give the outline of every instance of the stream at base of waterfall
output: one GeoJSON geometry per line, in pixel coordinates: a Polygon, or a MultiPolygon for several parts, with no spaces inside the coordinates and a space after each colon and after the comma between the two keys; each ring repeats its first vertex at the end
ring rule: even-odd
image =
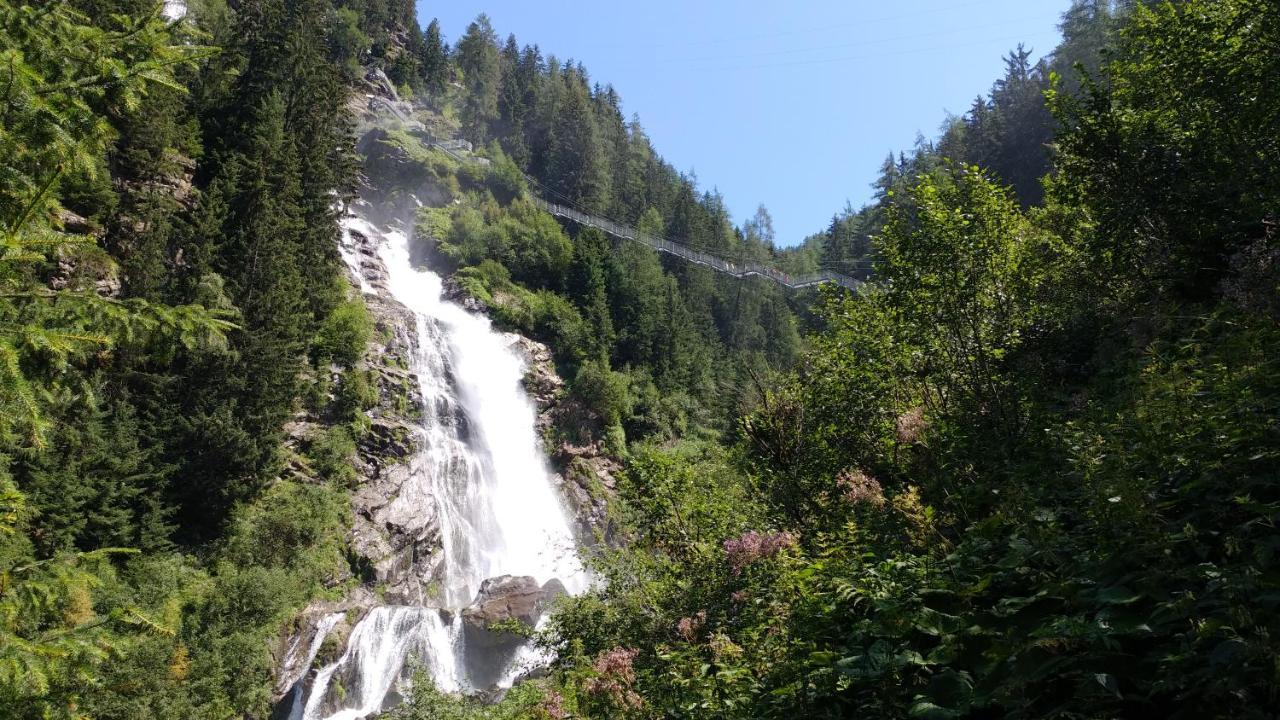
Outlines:
{"type": "MultiPolygon", "coordinates": [[[[436,513],[440,522],[443,561],[437,585],[414,605],[380,606],[369,610],[352,631],[341,657],[302,680],[288,701],[290,720],[355,720],[375,714],[398,701],[415,667],[425,672],[440,690],[453,692],[508,687],[525,672],[548,661],[536,649],[512,636],[487,631],[485,624],[494,619],[515,619],[530,625],[540,622],[545,605],[559,595],[584,591],[591,582],[578,557],[573,526],[553,481],[535,424],[535,410],[522,385],[525,363],[508,336],[494,330],[488,319],[443,298],[441,277],[413,266],[409,222],[380,227],[368,219],[368,207],[359,203],[345,219],[342,254],[366,293],[378,292],[364,279],[353,245],[355,236],[374,244],[386,271],[385,292],[410,311],[416,324],[417,344],[412,363],[425,410],[419,428],[419,457],[411,458],[412,473],[395,501],[436,513]]],[[[312,642],[307,663],[312,662],[333,622],[312,642]]]]}

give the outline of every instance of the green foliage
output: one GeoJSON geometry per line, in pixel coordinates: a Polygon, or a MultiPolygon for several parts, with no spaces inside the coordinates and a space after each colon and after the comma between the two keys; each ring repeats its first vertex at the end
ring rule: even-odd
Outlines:
{"type": "Polygon", "coordinates": [[[607,365],[598,361],[588,361],[581,365],[571,385],[572,393],[603,419],[606,426],[618,425],[628,410],[628,388],[626,376],[610,370],[607,365]]]}
{"type": "Polygon", "coordinates": [[[1091,280],[1119,303],[1143,303],[1171,297],[1196,302],[1212,294],[1228,272],[1241,270],[1252,246],[1265,245],[1266,223],[1276,221],[1277,179],[1268,149],[1280,126],[1280,105],[1271,80],[1280,69],[1275,53],[1268,51],[1280,33],[1273,6],[1268,2],[1244,2],[1137,5],[1103,66],[1103,77],[1090,84],[1081,100],[1056,90],[1050,97],[1062,123],[1060,177],[1053,187],[1060,201],[1086,210],[1088,222],[1078,237],[1099,263],[1086,269],[1091,280]]]}
{"type": "Polygon", "coordinates": [[[1053,279],[1045,264],[1055,255],[1055,240],[1026,221],[1010,196],[976,169],[960,167],[940,178],[926,177],[911,191],[910,202],[892,207],[879,249],[883,259],[878,275],[888,288],[884,301],[896,316],[893,330],[898,342],[919,358],[918,374],[928,378],[919,391],[930,415],[983,419],[985,428],[1013,441],[1023,424],[1016,391],[1002,371],[1005,361],[1018,353],[1027,332],[1046,321],[1036,307],[1036,288],[1053,279]]]}
{"type": "Polygon", "coordinates": [[[344,487],[353,483],[356,478],[355,464],[356,444],[352,428],[345,426],[336,426],[326,430],[310,442],[307,448],[307,454],[318,477],[326,479],[339,487],[344,487]]]}
{"type": "Polygon", "coordinates": [[[539,720],[554,720],[555,716],[546,713],[543,692],[536,682],[525,682],[513,688],[497,704],[488,704],[479,700],[447,694],[436,689],[428,675],[420,670],[413,674],[413,688],[405,702],[386,713],[389,720],[524,720],[532,718],[539,720]]]}
{"type": "MultiPolygon", "coordinates": [[[[264,716],[269,702],[270,640],[290,614],[344,574],[345,495],[326,485],[274,482],[283,422],[296,408],[307,356],[356,365],[369,331],[362,307],[341,304],[332,192],[346,192],[352,169],[341,111],[347,98],[340,79],[362,43],[349,14],[327,2],[225,4],[192,2],[186,21],[165,21],[158,2],[62,0],[33,6],[0,2],[0,56],[11,71],[0,116],[0,327],[0,716],[22,718],[264,716]],[[220,53],[199,44],[211,39],[222,45],[220,53]]],[[[353,430],[329,431],[314,448],[320,471],[342,483],[353,430]]],[[[357,406],[368,402],[368,380],[353,369],[338,389],[357,406]]]]}
{"type": "Polygon", "coordinates": [[[312,354],[322,362],[332,362],[344,367],[353,368],[365,354],[366,347],[372,336],[373,325],[362,299],[355,298],[338,305],[321,323],[316,339],[312,343],[312,354]]]}
{"type": "Polygon", "coordinates": [[[330,51],[350,79],[357,79],[362,73],[360,58],[372,41],[361,31],[359,14],[351,8],[340,8],[335,10],[330,28],[328,42],[330,51]]]}
{"type": "Polygon", "coordinates": [[[292,482],[280,482],[273,486],[258,500],[238,512],[228,533],[229,540],[222,558],[238,567],[293,568],[302,575],[315,574],[323,575],[335,571],[341,560],[341,529],[346,519],[346,504],[343,494],[325,485],[311,485],[292,482]],[[308,561],[316,563],[315,567],[308,567],[308,561]]]}
{"type": "Polygon", "coordinates": [[[433,19],[428,26],[425,36],[420,63],[426,87],[429,92],[436,95],[442,94],[445,90],[449,75],[448,60],[446,50],[441,34],[438,20],[433,19]]]}
{"type": "Polygon", "coordinates": [[[164,22],[155,3],[82,0],[20,5],[0,0],[0,59],[9,70],[0,113],[0,694],[0,716],[20,718],[266,717],[275,638],[297,608],[352,581],[344,551],[352,454],[379,392],[360,363],[373,329],[365,307],[340,284],[335,203],[355,187],[343,85],[368,63],[461,120],[491,162],[460,164],[407,130],[390,130],[378,146],[406,182],[434,182],[448,203],[417,218],[463,289],[487,305],[499,323],[550,343],[570,386],[583,437],[627,459],[609,519],[623,543],[591,558],[603,583],[565,604],[543,641],[560,655],[550,679],[522,684],[495,706],[440,694],[424,679],[391,717],[1267,717],[1277,698],[1277,543],[1280,386],[1276,253],[1277,8],[1261,0],[1071,4],[1061,47],[1037,66],[1022,47],[1008,56],[1004,77],[939,139],[886,161],[872,206],[847,209],[797,252],[778,252],[766,209],[734,228],[723,199],[661,161],[612,88],[592,85],[585,69],[496,38],[486,17],[476,19],[451,59],[436,22],[423,35],[404,0],[193,3],[187,21],[164,22]],[[873,274],[877,284],[858,295],[784,296],[558,222],[527,202],[530,191],[731,257],[873,274]],[[318,429],[286,458],[283,429],[306,399],[318,429]],[[800,326],[818,328],[801,357],[800,326]]]}
{"type": "Polygon", "coordinates": [[[175,631],[151,621],[134,608],[120,607],[101,615],[94,606],[93,594],[110,576],[109,555],[128,551],[107,548],[44,562],[14,561],[12,539],[6,539],[0,577],[0,631],[4,641],[0,646],[0,705],[11,717],[38,718],[76,718],[75,702],[85,685],[94,683],[98,668],[122,651],[128,642],[111,631],[124,631],[126,639],[134,629],[170,635],[175,631]]]}
{"type": "Polygon", "coordinates": [[[528,192],[527,182],[523,173],[520,168],[502,149],[498,144],[492,143],[488,154],[491,160],[488,172],[487,185],[498,201],[504,204],[510,204],[514,199],[526,196],[528,192]]]}
{"type": "Polygon", "coordinates": [[[53,290],[39,281],[43,264],[56,257],[73,266],[101,261],[89,247],[92,237],[64,231],[59,185],[93,179],[100,170],[100,157],[112,135],[101,108],[135,108],[152,85],[173,87],[172,67],[189,62],[201,49],[169,46],[165,25],[154,17],[139,19],[119,17],[120,29],[97,28],[63,2],[41,10],[5,3],[0,6],[0,58],[12,71],[4,96],[7,109],[0,125],[0,151],[6,158],[5,171],[0,177],[0,279],[5,289],[0,301],[0,407],[4,408],[0,439],[21,430],[35,446],[42,445],[42,385],[32,385],[31,366],[48,366],[55,371],[145,333],[171,332],[186,341],[217,340],[230,325],[196,307],[160,308],[142,302],[120,303],[86,290],[82,278],[65,278],[66,291],[53,290]],[[68,46],[102,59],[92,67],[64,51],[68,46]]]}
{"type": "Polygon", "coordinates": [[[487,124],[497,116],[500,70],[496,36],[487,16],[481,14],[469,25],[466,34],[457,42],[456,61],[468,91],[462,109],[462,119],[464,130],[473,141],[482,142],[487,139],[487,124]]]}

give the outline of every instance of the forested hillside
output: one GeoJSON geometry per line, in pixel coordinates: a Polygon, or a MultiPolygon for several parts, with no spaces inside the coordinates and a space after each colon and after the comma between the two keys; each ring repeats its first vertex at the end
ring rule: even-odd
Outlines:
{"type": "MultiPolygon", "coordinates": [[[[612,219],[723,257],[774,263],[780,260],[766,209],[736,228],[720,196],[703,190],[656,154],[637,119],[623,120],[618,92],[591,82],[584,66],[550,56],[511,37],[500,43],[487,17],[481,15],[438,68],[449,81],[439,80],[424,60],[418,81],[407,83],[403,94],[420,98],[431,110],[433,131],[442,139],[457,135],[470,140],[494,168],[481,178],[437,150],[415,161],[430,168],[422,175],[447,186],[456,204],[422,213],[419,234],[434,241],[437,266],[453,271],[466,291],[485,302],[503,324],[551,344],[575,391],[604,420],[602,431],[615,451],[625,451],[625,439],[718,435],[729,429],[754,392],[756,380],[791,366],[801,349],[800,334],[813,293],[794,295],[763,280],[740,281],[585,228],[561,226],[527,201],[532,195],[612,219]]],[[[437,47],[439,26],[430,24],[422,45],[437,47]]]]}
{"type": "Polygon", "coordinates": [[[721,198],[664,162],[612,87],[592,80],[584,66],[498,36],[483,14],[453,43],[406,0],[188,0],[177,20],[156,0],[0,1],[0,281],[0,718],[270,718],[278,641],[310,601],[338,597],[364,581],[348,543],[355,455],[378,395],[363,355],[379,333],[339,259],[340,213],[357,194],[373,194],[359,167],[402,175],[400,191],[436,194],[414,218],[426,262],[500,325],[547,343],[581,413],[566,442],[594,445],[622,467],[608,513],[612,541],[592,548],[598,587],[563,601],[538,639],[558,659],[509,693],[464,699],[435,692],[426,677],[388,718],[1275,717],[1280,701],[1280,490],[1280,82],[1280,8],[1268,0],[1074,0],[1063,14],[1063,43],[1039,63],[1021,46],[1007,56],[1007,73],[966,113],[885,163],[873,203],[841,212],[799,248],[777,249],[766,209],[735,226],[721,198]],[[734,280],[537,211],[533,194],[717,253],[804,273],[824,267],[870,279],[864,292],[791,293],[766,282],[734,280]],[[393,129],[356,148],[351,88],[380,83],[383,72],[434,137],[393,129]],[[474,163],[431,147],[459,137],[475,143],[474,163]]]}
{"type": "Polygon", "coordinates": [[[796,265],[843,261],[867,272],[874,282],[864,294],[827,294],[811,345],[790,378],[769,386],[726,443],[633,444],[615,516],[627,544],[596,561],[607,585],[565,604],[545,640],[561,656],[549,686],[488,709],[424,692],[396,717],[1273,717],[1280,690],[1276,653],[1278,413],[1276,228],[1280,211],[1280,85],[1280,10],[1259,0],[1073,4],[1063,17],[1064,43],[1036,66],[1021,47],[1008,57],[1008,74],[939,137],[887,161],[874,205],[838,216],[829,230],[790,255],[796,265]]]}
{"type": "Polygon", "coordinates": [[[987,94],[978,96],[964,116],[948,118],[937,139],[918,138],[915,147],[886,157],[875,185],[875,201],[857,210],[848,206],[834,216],[824,231],[807,238],[801,246],[785,250],[784,261],[803,272],[822,267],[864,277],[873,271],[875,250],[873,238],[882,233],[894,193],[905,194],[920,175],[936,169],[945,159],[983,167],[1010,188],[1023,209],[1044,204],[1043,177],[1051,171],[1051,146],[1059,124],[1044,97],[1056,76],[1068,93],[1077,94],[1085,77],[1095,76],[1109,38],[1126,12],[1128,2],[1074,2],[1064,12],[1059,28],[1063,36],[1059,45],[1034,64],[1031,49],[1020,45],[1005,57],[1006,71],[987,94]]]}

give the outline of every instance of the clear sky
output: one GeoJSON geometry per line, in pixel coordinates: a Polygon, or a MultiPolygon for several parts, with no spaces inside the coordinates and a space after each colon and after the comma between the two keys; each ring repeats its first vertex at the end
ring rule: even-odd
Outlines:
{"type": "Polygon", "coordinates": [[[919,132],[932,139],[948,114],[959,114],[1003,72],[1002,56],[1021,41],[1041,56],[1058,43],[1057,21],[1069,0],[843,0],[645,0],[641,2],[590,2],[576,0],[418,0],[421,25],[438,16],[447,42],[454,44],[477,13],[487,12],[501,39],[514,32],[521,45],[537,43],[545,54],[583,62],[595,82],[613,84],[623,99],[625,115],[637,114],[659,153],[680,170],[695,172],[701,188],[719,188],[738,225],[763,202],[772,214],[780,245],[792,245],[822,228],[849,200],[857,208],[871,197],[870,187],[887,152],[909,148],[919,132]]]}

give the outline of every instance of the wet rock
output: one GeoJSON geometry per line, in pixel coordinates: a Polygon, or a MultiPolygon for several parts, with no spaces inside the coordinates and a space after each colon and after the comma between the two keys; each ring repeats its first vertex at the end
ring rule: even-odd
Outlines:
{"type": "Polygon", "coordinates": [[[475,686],[483,688],[496,685],[507,671],[517,651],[528,640],[525,630],[532,631],[552,600],[564,593],[564,585],[554,580],[541,587],[533,577],[500,576],[484,581],[474,603],[462,611],[463,634],[467,649],[466,660],[468,674],[475,686]]]}
{"type": "MultiPolygon", "coordinates": [[[[521,636],[495,627],[513,620],[530,629],[535,627],[545,608],[549,593],[532,577],[501,576],[484,581],[474,603],[461,612],[469,649],[473,647],[487,649],[518,646],[525,639],[521,636]]],[[[559,585],[559,592],[564,593],[563,585],[559,585]]]]}
{"type": "Polygon", "coordinates": [[[415,451],[417,444],[412,426],[397,420],[383,417],[372,419],[368,429],[360,439],[359,449],[366,456],[380,461],[383,465],[408,458],[415,451]]]}
{"type": "Polygon", "coordinates": [[[341,602],[316,601],[307,606],[278,640],[272,650],[276,672],[272,699],[277,703],[292,692],[301,690],[314,670],[331,662],[344,645],[355,622],[376,600],[372,594],[357,589],[341,602]]]}
{"type": "Polygon", "coordinates": [[[429,470],[418,454],[422,440],[418,427],[425,411],[417,378],[411,369],[419,340],[414,316],[385,291],[387,272],[372,240],[358,232],[350,232],[348,249],[358,256],[361,276],[375,289],[363,296],[376,330],[360,369],[369,373],[378,398],[375,406],[369,411],[367,429],[357,440],[357,485],[352,495],[353,520],[347,541],[355,573],[362,582],[379,587],[386,602],[420,603],[436,579],[442,561],[440,526],[428,485],[429,470]]]}
{"type": "Polygon", "coordinates": [[[542,587],[546,603],[552,603],[558,598],[566,596],[569,594],[567,589],[559,579],[553,578],[545,583],[542,587]]]}
{"type": "Polygon", "coordinates": [[[566,392],[566,383],[558,374],[551,351],[546,345],[510,332],[507,336],[511,342],[513,349],[518,350],[525,360],[527,368],[523,380],[524,388],[537,408],[541,410],[553,407],[563,400],[566,392]]]}
{"type": "Polygon", "coordinates": [[[612,544],[616,542],[616,529],[608,513],[609,504],[617,495],[617,474],[621,472],[622,466],[617,460],[602,451],[598,444],[582,447],[563,442],[557,449],[554,458],[557,467],[561,469],[559,475],[562,491],[570,510],[577,521],[579,538],[585,545],[612,544]]]}
{"type": "Polygon", "coordinates": [[[513,347],[521,352],[527,364],[524,386],[538,411],[537,423],[567,506],[575,518],[578,540],[587,546],[616,541],[615,529],[608,515],[608,505],[616,495],[616,477],[622,470],[621,462],[606,451],[599,439],[603,430],[601,419],[569,394],[565,381],[559,376],[552,353],[546,345],[516,334],[509,334],[513,347]]]}
{"type": "MultiPolygon", "coordinates": [[[[357,489],[352,499],[355,514],[348,544],[360,567],[363,581],[381,586],[388,602],[419,603],[437,576],[442,560],[440,550],[442,541],[439,520],[424,477],[426,469],[420,465],[398,463],[382,467],[377,476],[357,489]]],[[[415,457],[418,464],[425,459],[415,457]]]]}

